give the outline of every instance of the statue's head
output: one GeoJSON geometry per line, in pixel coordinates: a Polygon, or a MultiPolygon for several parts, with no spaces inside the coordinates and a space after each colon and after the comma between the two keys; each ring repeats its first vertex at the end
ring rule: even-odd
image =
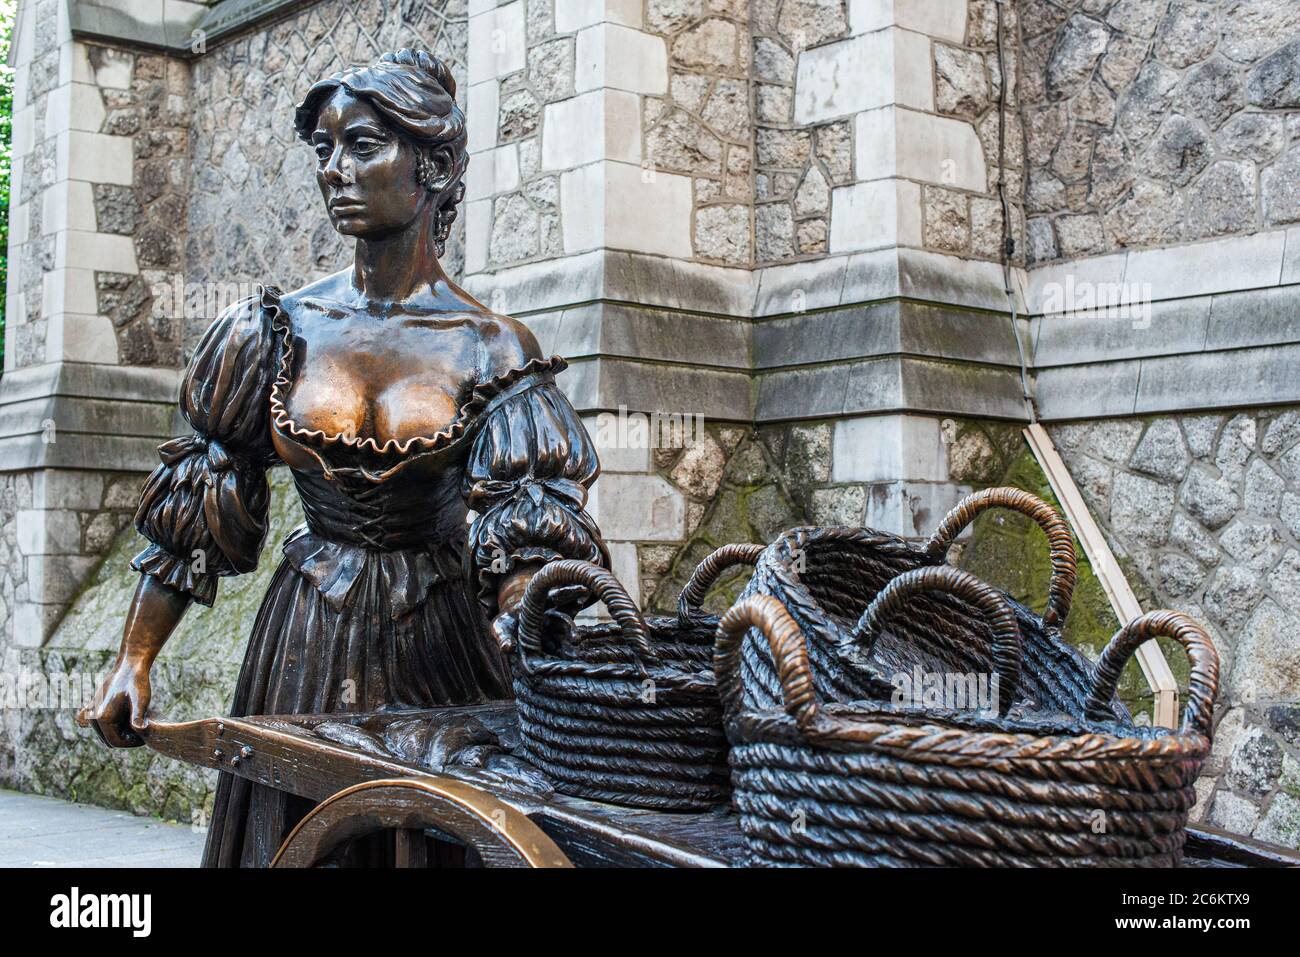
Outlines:
{"type": "Polygon", "coordinates": [[[297,136],[313,146],[318,157],[317,179],[333,225],[341,234],[375,238],[405,229],[421,217],[431,214],[440,256],[464,193],[463,176],[468,162],[464,115],[455,102],[455,83],[447,64],[425,52],[407,49],[385,54],[371,66],[345,70],[313,85],[294,113],[297,136]]]}

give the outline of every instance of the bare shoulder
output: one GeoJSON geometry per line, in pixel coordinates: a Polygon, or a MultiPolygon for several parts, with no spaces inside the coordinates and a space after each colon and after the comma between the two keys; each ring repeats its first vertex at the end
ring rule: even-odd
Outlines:
{"type": "Polygon", "coordinates": [[[308,300],[334,300],[342,298],[351,288],[352,269],[349,267],[307,284],[281,297],[281,305],[287,310],[292,311],[308,300]]]}
{"type": "Polygon", "coordinates": [[[529,362],[544,356],[534,335],[525,324],[514,318],[492,313],[486,313],[475,317],[474,324],[479,336],[484,358],[484,372],[487,377],[494,377],[524,366],[529,362]]]}

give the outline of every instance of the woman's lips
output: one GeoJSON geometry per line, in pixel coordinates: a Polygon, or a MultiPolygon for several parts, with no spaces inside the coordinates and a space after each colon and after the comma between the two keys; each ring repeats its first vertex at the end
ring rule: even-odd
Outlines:
{"type": "Polygon", "coordinates": [[[340,198],[330,200],[328,204],[330,211],[338,213],[358,212],[363,208],[363,204],[359,201],[354,199],[349,199],[340,198]]]}

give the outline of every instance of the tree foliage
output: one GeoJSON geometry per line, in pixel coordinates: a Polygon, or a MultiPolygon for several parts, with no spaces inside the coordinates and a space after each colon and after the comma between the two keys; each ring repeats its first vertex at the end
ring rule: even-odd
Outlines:
{"type": "Polygon", "coordinates": [[[0,370],[3,366],[4,334],[4,320],[7,309],[7,298],[10,176],[12,116],[13,110],[13,71],[7,63],[15,17],[15,0],[0,0],[0,370]]]}

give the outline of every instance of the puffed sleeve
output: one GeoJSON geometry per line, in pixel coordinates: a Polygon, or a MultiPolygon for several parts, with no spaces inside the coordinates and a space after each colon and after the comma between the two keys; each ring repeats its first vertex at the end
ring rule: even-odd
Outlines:
{"type": "Polygon", "coordinates": [[[571,404],[546,373],[539,384],[530,386],[526,378],[515,385],[527,387],[488,410],[472,449],[464,483],[465,501],[478,515],[471,528],[467,556],[477,577],[479,599],[490,614],[495,614],[498,583],[521,563],[544,562],[560,558],[585,560],[609,567],[609,556],[597,526],[584,510],[588,489],[599,474],[599,461],[593,444],[571,404]]]}
{"type": "Polygon", "coordinates": [[[168,441],[158,448],[162,462],[146,480],[135,518],[136,529],[151,543],[132,560],[132,567],[190,594],[201,604],[212,605],[219,578],[255,570],[266,535],[269,493],[265,470],[277,459],[270,441],[268,399],[274,378],[275,350],[271,314],[276,306],[265,298],[245,300],[230,307],[208,328],[191,359],[182,383],[180,406],[194,433],[168,441]]]}

